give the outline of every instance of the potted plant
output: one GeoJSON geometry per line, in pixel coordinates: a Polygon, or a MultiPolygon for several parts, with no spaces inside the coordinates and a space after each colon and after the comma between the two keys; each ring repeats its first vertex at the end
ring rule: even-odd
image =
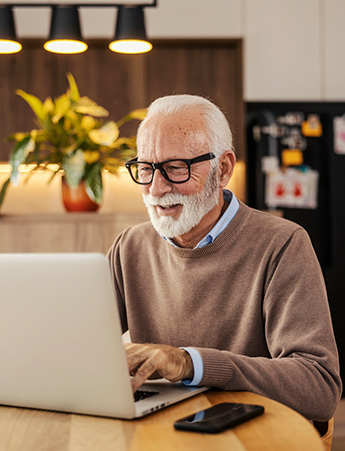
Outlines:
{"type": "Polygon", "coordinates": [[[49,97],[43,102],[38,98],[21,90],[15,92],[29,104],[35,115],[38,128],[25,133],[16,133],[8,138],[16,142],[8,160],[12,168],[10,178],[3,184],[0,194],[0,207],[10,184],[17,185],[20,177],[19,168],[21,164],[34,165],[29,174],[33,174],[39,170],[47,170],[52,172],[51,182],[59,172],[63,173],[62,181],[63,185],[64,205],[68,211],[81,210],[85,208],[85,201],[90,201],[91,206],[85,209],[95,210],[101,205],[103,197],[102,170],[106,170],[113,174],[117,174],[124,161],[134,156],[136,152],[136,137],[120,137],[119,129],[124,123],[134,119],[142,120],[145,116],[145,109],[139,109],[132,111],[117,122],[104,119],[109,115],[108,111],[86,96],[81,97],[75,80],[72,74],[68,74],[69,89],[62,95],[54,99],[49,97]],[[77,197],[77,205],[71,207],[70,200],[77,197]]]}

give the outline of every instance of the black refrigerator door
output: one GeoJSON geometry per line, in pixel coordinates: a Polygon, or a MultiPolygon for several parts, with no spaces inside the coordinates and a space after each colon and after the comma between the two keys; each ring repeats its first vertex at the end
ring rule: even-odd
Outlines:
{"type": "Polygon", "coordinates": [[[271,137],[264,133],[258,136],[256,126],[262,127],[276,122],[277,118],[290,112],[301,112],[306,116],[310,114],[319,114],[323,130],[322,136],[307,138],[307,147],[303,152],[305,163],[313,169],[319,172],[317,209],[277,208],[282,211],[284,217],[302,225],[309,234],[321,265],[326,282],[331,312],[340,358],[341,371],[345,380],[345,225],[345,155],[338,155],[334,151],[333,120],[335,116],[341,116],[345,114],[345,103],[278,103],[274,102],[247,103],[247,182],[248,204],[255,208],[267,210],[265,199],[265,176],[261,169],[261,157],[277,153],[279,157],[282,149],[280,139],[271,137]]]}
{"type": "Polygon", "coordinates": [[[248,103],[247,108],[247,150],[248,154],[247,169],[247,182],[248,204],[256,209],[268,210],[265,200],[265,175],[262,171],[261,166],[262,157],[275,155],[281,160],[281,153],[284,147],[281,142],[281,138],[272,136],[267,133],[257,133],[258,127],[262,130],[273,124],[279,127],[278,118],[290,113],[300,112],[305,116],[312,113],[317,113],[320,117],[323,128],[322,137],[310,137],[306,139],[306,147],[303,151],[304,164],[319,173],[318,188],[317,208],[313,209],[299,208],[277,208],[282,211],[284,217],[301,225],[308,231],[322,268],[326,269],[332,265],[332,247],[330,243],[331,217],[330,206],[330,163],[329,158],[332,145],[332,118],[329,113],[320,111],[316,104],[274,103],[248,103]]]}

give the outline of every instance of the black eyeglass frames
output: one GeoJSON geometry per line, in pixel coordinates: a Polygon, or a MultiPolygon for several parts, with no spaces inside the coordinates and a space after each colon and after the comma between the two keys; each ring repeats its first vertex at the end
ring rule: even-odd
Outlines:
{"type": "Polygon", "coordinates": [[[173,159],[157,163],[138,161],[137,157],[125,163],[125,166],[134,182],[143,185],[147,185],[152,183],[155,171],[158,169],[164,178],[169,182],[177,184],[186,182],[190,179],[191,173],[191,164],[209,160],[216,158],[213,153],[208,153],[191,159],[173,159]]]}

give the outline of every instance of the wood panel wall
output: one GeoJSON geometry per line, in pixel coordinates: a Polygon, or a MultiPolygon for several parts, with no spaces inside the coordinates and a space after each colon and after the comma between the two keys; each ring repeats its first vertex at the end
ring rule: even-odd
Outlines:
{"type": "MultiPolygon", "coordinates": [[[[151,101],[162,95],[186,93],[204,95],[222,108],[233,128],[238,158],[245,159],[244,140],[244,113],[243,90],[242,43],[240,39],[231,40],[160,40],[154,42],[154,50],[148,54],[138,55],[120,55],[109,51],[105,40],[90,42],[88,51],[78,55],[58,55],[49,53],[43,50],[41,40],[23,41],[23,50],[17,55],[0,55],[0,161],[7,161],[12,144],[6,143],[6,137],[11,133],[30,130],[35,127],[33,113],[23,100],[14,94],[17,88],[38,96],[43,100],[48,96],[54,97],[63,93],[67,87],[66,73],[71,72],[76,79],[81,94],[88,96],[109,110],[112,119],[117,120],[130,110],[148,106],[151,101]]],[[[123,128],[123,134],[135,133],[137,123],[123,128]]]]}

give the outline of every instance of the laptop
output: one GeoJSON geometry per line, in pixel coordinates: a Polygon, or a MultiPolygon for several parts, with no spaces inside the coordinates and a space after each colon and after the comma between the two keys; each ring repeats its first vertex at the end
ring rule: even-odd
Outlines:
{"type": "Polygon", "coordinates": [[[113,289],[108,260],[105,255],[96,253],[79,253],[29,254],[0,254],[0,363],[0,404],[5,405],[118,418],[127,419],[137,418],[204,391],[207,387],[187,387],[180,383],[174,384],[164,380],[149,382],[140,388],[142,400],[134,401],[123,343],[119,317],[113,289]]]}

